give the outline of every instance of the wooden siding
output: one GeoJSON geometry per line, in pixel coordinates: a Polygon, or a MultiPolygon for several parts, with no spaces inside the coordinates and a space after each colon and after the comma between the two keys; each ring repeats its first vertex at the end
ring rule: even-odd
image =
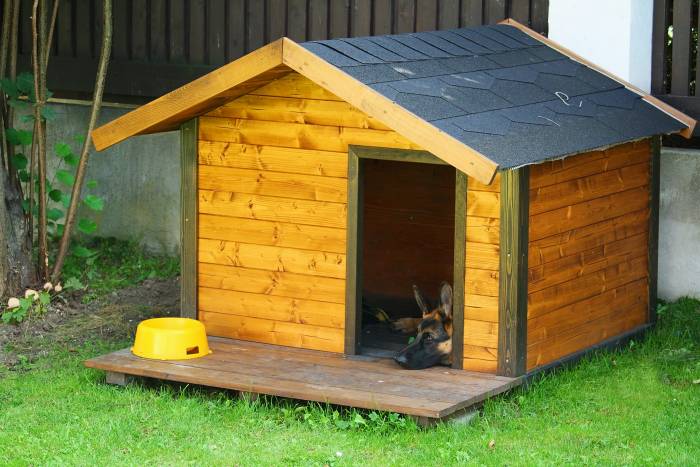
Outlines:
{"type": "Polygon", "coordinates": [[[418,149],[413,144],[299,75],[290,74],[235,100],[201,117],[199,137],[199,315],[212,335],[342,353],[344,339],[347,201],[347,153],[349,144],[418,149]]]}
{"type": "MultiPolygon", "coordinates": [[[[199,315],[213,335],[334,352],[343,352],[345,300],[347,197],[347,153],[349,144],[404,149],[422,149],[294,72],[206,114],[200,119],[199,150],[198,246],[199,250],[198,281],[199,315]]],[[[498,330],[499,182],[486,186],[468,178],[464,369],[495,373],[498,330]]]]}
{"type": "Polygon", "coordinates": [[[499,271],[500,253],[499,247],[500,207],[500,176],[498,174],[491,185],[484,185],[469,177],[467,188],[467,200],[465,284],[464,337],[463,369],[495,373],[497,369],[499,271]]]}
{"type": "Polygon", "coordinates": [[[530,204],[527,347],[527,370],[541,366],[625,332],[647,322],[648,290],[648,241],[650,153],[650,141],[645,140],[538,165],[531,168],[530,185],[530,204]]]}

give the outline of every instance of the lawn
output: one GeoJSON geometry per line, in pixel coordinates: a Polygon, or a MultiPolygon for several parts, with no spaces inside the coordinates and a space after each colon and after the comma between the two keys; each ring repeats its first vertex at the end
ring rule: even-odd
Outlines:
{"type": "MultiPolygon", "coordinates": [[[[53,344],[50,351],[12,369],[0,367],[0,465],[99,464],[329,465],[439,465],[462,464],[510,465],[611,464],[655,464],[691,465],[700,463],[700,302],[686,299],[661,307],[660,324],[641,341],[634,342],[620,352],[599,352],[574,367],[544,376],[501,397],[490,400],[469,424],[446,423],[425,430],[394,414],[347,410],[272,398],[251,402],[232,393],[142,381],[123,389],[104,384],[104,373],[82,367],[84,359],[128,345],[124,337],[93,339],[71,346],[53,344]]],[[[36,346],[51,344],[37,339],[36,346]]]]}

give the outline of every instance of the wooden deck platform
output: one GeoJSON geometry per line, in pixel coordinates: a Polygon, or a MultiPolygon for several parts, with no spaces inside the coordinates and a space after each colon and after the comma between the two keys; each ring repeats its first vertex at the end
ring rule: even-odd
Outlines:
{"type": "Polygon", "coordinates": [[[196,359],[180,361],[157,361],[135,357],[128,348],[85,361],[85,366],[108,371],[108,382],[118,383],[125,374],[234,390],[254,394],[262,394],[362,408],[396,412],[428,419],[441,419],[520,384],[520,379],[439,367],[422,370],[404,370],[389,359],[357,357],[221,338],[209,337],[212,355],[196,359]]]}

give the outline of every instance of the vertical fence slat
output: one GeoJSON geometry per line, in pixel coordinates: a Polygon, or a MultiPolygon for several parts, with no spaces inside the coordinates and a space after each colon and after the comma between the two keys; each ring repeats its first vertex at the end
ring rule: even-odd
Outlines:
{"type": "MultiPolygon", "coordinates": [[[[76,55],[80,57],[92,57],[92,23],[91,0],[77,0],[75,15],[76,55]]],[[[52,6],[53,5],[47,1],[48,6],[52,6]]]]}
{"type": "Polygon", "coordinates": [[[228,2],[226,29],[226,40],[227,60],[231,61],[244,55],[245,47],[245,0],[232,0],[228,2]]]}
{"type": "Polygon", "coordinates": [[[531,11],[530,15],[531,19],[531,28],[537,32],[547,36],[548,30],[548,18],[549,0],[531,0],[531,11]]]}
{"type": "Polygon", "coordinates": [[[189,0],[188,25],[188,57],[190,62],[194,64],[202,64],[206,63],[206,43],[205,36],[206,14],[206,0],[189,0]]]}
{"type": "Polygon", "coordinates": [[[131,22],[132,26],[131,35],[131,59],[142,61],[147,58],[148,50],[147,38],[148,34],[148,13],[147,2],[132,0],[131,13],[131,22]]]}
{"type": "Polygon", "coordinates": [[[483,0],[462,0],[460,16],[460,26],[462,27],[477,26],[482,24],[484,12],[483,5],[483,0]]]}
{"type": "Polygon", "coordinates": [[[523,24],[528,25],[530,22],[530,0],[511,0],[510,3],[508,16],[513,19],[523,24]]]}
{"type": "Polygon", "coordinates": [[[485,19],[487,24],[493,24],[498,22],[502,20],[506,17],[506,0],[485,0],[485,19]]]}
{"type": "Polygon", "coordinates": [[[152,61],[160,63],[166,61],[166,23],[167,17],[166,0],[151,0],[149,24],[149,56],[152,61]]]}
{"type": "Polygon", "coordinates": [[[415,25],[415,0],[395,0],[395,9],[396,7],[395,16],[396,32],[398,33],[413,32],[415,25]]]}
{"type": "Polygon", "coordinates": [[[437,19],[438,15],[437,10],[437,2],[434,0],[417,0],[416,7],[416,31],[429,31],[437,29],[437,19]]]}
{"type": "MultiPolygon", "coordinates": [[[[694,45],[696,50],[695,73],[693,77],[694,79],[694,89],[693,96],[700,96],[700,94],[698,91],[698,87],[700,84],[700,47],[698,47],[697,32],[694,39],[694,45]]],[[[700,28],[700,7],[698,10],[698,15],[697,19],[698,23],[697,23],[700,28]]]]}
{"type": "Polygon", "coordinates": [[[666,42],[668,23],[668,4],[667,0],[654,0],[653,13],[652,52],[652,67],[651,88],[652,94],[666,94],[665,80],[666,68],[666,42]]]}
{"type": "Polygon", "coordinates": [[[19,23],[20,44],[21,54],[30,55],[32,47],[31,30],[31,16],[32,4],[31,0],[22,0],[20,4],[19,23]]]}
{"type": "Polygon", "coordinates": [[[329,38],[340,38],[348,36],[349,18],[350,0],[330,0],[329,25],[329,38]]]}
{"type": "Polygon", "coordinates": [[[374,0],[372,16],[373,16],[372,27],[372,35],[378,35],[391,34],[393,29],[392,18],[393,18],[392,11],[392,0],[374,0]]]}
{"type": "MultiPolygon", "coordinates": [[[[185,9],[184,0],[169,0],[168,23],[168,60],[175,63],[183,62],[186,56],[185,35],[186,30],[185,9]]],[[[118,23],[115,22],[115,31],[118,27],[118,23]]]]}
{"type": "MultiPolygon", "coordinates": [[[[116,60],[129,60],[129,35],[131,27],[131,19],[129,16],[129,0],[116,0],[113,4],[113,20],[115,27],[113,27],[112,54],[116,60]]],[[[59,42],[62,35],[60,28],[57,24],[59,31],[59,42]]],[[[62,11],[59,11],[59,22],[61,15],[62,11]]],[[[61,48],[59,43],[59,54],[61,54],[61,48]]]]}
{"type": "Polygon", "coordinates": [[[309,0],[308,7],[308,24],[309,28],[307,36],[308,40],[322,40],[328,38],[328,4],[326,0],[309,0]]]}
{"type": "Polygon", "coordinates": [[[265,45],[265,7],[264,2],[257,0],[248,0],[248,4],[245,21],[246,25],[246,53],[259,48],[265,45]]]}
{"type": "Polygon", "coordinates": [[[207,7],[207,29],[201,31],[201,34],[206,36],[207,46],[207,63],[211,65],[221,65],[226,62],[225,31],[225,11],[226,9],[225,0],[209,0],[207,7]]]}
{"type": "Polygon", "coordinates": [[[371,34],[371,20],[372,6],[370,0],[351,0],[351,13],[350,22],[351,20],[350,32],[352,37],[356,37],[367,36],[371,34]]]}
{"type": "MultiPolygon", "coordinates": [[[[63,0],[59,5],[59,8],[56,27],[58,37],[58,55],[64,57],[69,57],[73,56],[73,45],[72,34],[73,30],[72,17],[72,2],[63,0]]],[[[28,29],[30,33],[30,42],[31,40],[31,23],[32,5],[29,1],[28,20],[28,29]]],[[[31,54],[31,44],[29,50],[31,54]]]]}
{"type": "Polygon", "coordinates": [[[689,92],[690,64],[690,53],[692,10],[691,1],[674,1],[673,10],[673,27],[672,60],[671,93],[675,95],[687,96],[689,92]]]}
{"type": "Polygon", "coordinates": [[[307,23],[306,0],[288,0],[287,5],[287,35],[292,39],[298,42],[305,41],[306,39],[306,25],[307,23]]]}
{"type": "Polygon", "coordinates": [[[450,29],[459,27],[459,0],[440,0],[438,6],[438,29],[450,29]]]}
{"type": "Polygon", "coordinates": [[[103,2],[91,2],[93,10],[93,36],[92,57],[98,59],[100,54],[103,36],[103,2]]]}
{"type": "Polygon", "coordinates": [[[286,0],[267,0],[267,41],[271,42],[286,35],[286,0]]]}

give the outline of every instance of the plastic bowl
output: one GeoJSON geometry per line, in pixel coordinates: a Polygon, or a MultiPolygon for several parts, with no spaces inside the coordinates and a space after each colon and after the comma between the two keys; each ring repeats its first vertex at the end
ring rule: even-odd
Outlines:
{"type": "Polygon", "coordinates": [[[137,356],[149,359],[164,360],[182,360],[198,358],[210,354],[205,328],[201,322],[187,318],[155,318],[142,321],[137,328],[134,345],[131,350],[137,356]]]}

